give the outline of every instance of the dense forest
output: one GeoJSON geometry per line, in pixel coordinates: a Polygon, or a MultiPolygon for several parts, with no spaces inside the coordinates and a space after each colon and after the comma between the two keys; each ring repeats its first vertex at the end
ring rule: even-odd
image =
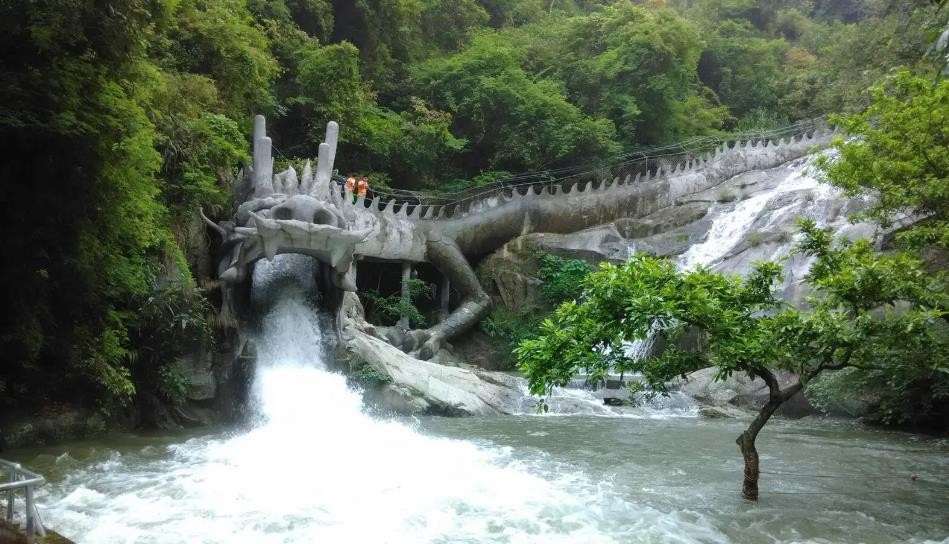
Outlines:
{"type": "Polygon", "coordinates": [[[213,325],[202,290],[210,273],[198,210],[220,218],[231,214],[230,182],[248,159],[248,135],[253,114],[266,114],[279,163],[315,156],[327,120],[341,122],[340,172],[368,175],[373,186],[444,191],[463,189],[512,173],[594,163],[641,148],[699,136],[768,129],[832,113],[860,113],[872,103],[868,89],[901,68],[932,80],[944,65],[930,50],[945,22],[945,11],[933,2],[902,0],[353,0],[16,0],[0,4],[3,79],[0,88],[5,265],[2,269],[3,313],[0,328],[0,411],[70,401],[114,412],[144,389],[173,398],[182,381],[169,366],[185,347],[204,338],[213,325]]]}

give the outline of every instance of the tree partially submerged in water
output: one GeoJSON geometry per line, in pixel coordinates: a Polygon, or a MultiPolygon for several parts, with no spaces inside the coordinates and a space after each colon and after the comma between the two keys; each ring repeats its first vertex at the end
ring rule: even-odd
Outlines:
{"type": "Polygon", "coordinates": [[[758,497],[759,459],[754,440],[778,407],[808,386],[823,372],[848,368],[875,369],[886,372],[900,365],[914,365],[935,372],[949,372],[949,343],[945,329],[946,303],[941,290],[933,288],[919,261],[905,254],[879,255],[867,241],[838,240],[809,221],[801,221],[803,237],[795,252],[815,258],[806,280],[814,293],[802,307],[792,307],[776,299],[773,287],[783,273],[777,263],[758,263],[748,277],[726,276],[704,268],[683,272],[673,262],[638,254],[622,265],[605,264],[586,278],[581,300],[565,302],[541,327],[539,337],[522,342],[515,352],[533,393],[544,398],[554,386],[564,386],[580,370],[596,378],[610,372],[639,373],[644,388],[664,393],[673,379],[704,367],[715,366],[720,381],[739,371],[764,380],[770,390],[768,401],[737,441],[745,463],[742,496],[755,501],[758,497]],[[641,359],[630,358],[624,346],[657,330],[668,346],[660,353],[641,359]],[[700,349],[687,349],[678,342],[686,330],[699,332],[700,349]],[[798,376],[792,384],[782,388],[777,375],[781,370],[798,376]]]}

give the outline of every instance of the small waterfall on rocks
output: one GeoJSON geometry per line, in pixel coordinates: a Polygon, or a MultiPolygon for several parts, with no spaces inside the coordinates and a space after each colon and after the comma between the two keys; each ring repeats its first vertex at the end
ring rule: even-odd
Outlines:
{"type": "MultiPolygon", "coordinates": [[[[709,212],[711,225],[703,241],[692,245],[675,259],[679,269],[688,270],[701,266],[715,268],[754,233],[751,231],[765,231],[795,220],[800,216],[806,216],[816,220],[820,226],[842,227],[847,221],[840,213],[830,213],[829,209],[842,203],[840,191],[820,182],[813,174],[813,158],[803,158],[773,170],[769,174],[769,182],[746,198],[731,203],[713,204],[709,212]]],[[[626,348],[627,355],[637,360],[648,356],[654,348],[657,339],[658,325],[654,324],[647,337],[630,343],[626,348]]],[[[795,238],[785,231],[787,235],[771,247],[768,253],[756,258],[775,260],[790,254],[795,238]]],[[[808,270],[810,260],[799,258],[787,264],[787,286],[794,287],[808,270]]],[[[733,272],[727,265],[722,271],[733,272]]],[[[741,262],[747,265],[751,262],[746,259],[741,262]]]]}
{"type": "Polygon", "coordinates": [[[259,263],[254,288],[267,291],[272,302],[262,320],[258,342],[258,364],[253,392],[257,422],[251,430],[231,437],[197,438],[167,448],[129,455],[114,452],[106,460],[70,474],[56,486],[44,488],[41,501],[50,523],[79,542],[91,544],[218,542],[236,543],[491,542],[602,543],[629,542],[633,533],[669,538],[673,518],[647,507],[630,504],[612,493],[608,484],[587,480],[580,472],[564,467],[538,474],[506,449],[466,441],[425,436],[403,421],[374,419],[363,412],[360,393],[349,388],[343,375],[328,371],[325,358],[330,348],[322,319],[312,304],[312,262],[306,258],[279,255],[273,264],[259,263]],[[670,524],[636,528],[638,519],[658,519],[669,517],[670,524]]]}

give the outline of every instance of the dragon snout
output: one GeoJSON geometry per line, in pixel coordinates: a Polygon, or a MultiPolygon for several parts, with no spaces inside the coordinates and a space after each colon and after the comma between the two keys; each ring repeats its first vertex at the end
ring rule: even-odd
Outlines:
{"type": "Polygon", "coordinates": [[[313,199],[292,199],[280,205],[276,206],[271,210],[270,218],[277,220],[293,220],[320,225],[326,225],[341,228],[343,224],[338,214],[330,207],[313,199]]]}

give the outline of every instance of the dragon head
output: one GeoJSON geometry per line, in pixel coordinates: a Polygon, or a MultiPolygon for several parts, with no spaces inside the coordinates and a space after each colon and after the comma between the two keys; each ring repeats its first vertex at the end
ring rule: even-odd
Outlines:
{"type": "Polygon", "coordinates": [[[293,167],[273,175],[272,140],[266,136],[265,117],[257,115],[254,123],[253,164],[246,172],[244,181],[252,190],[245,201],[239,205],[233,220],[216,224],[204,217],[205,221],[223,237],[225,253],[219,264],[218,275],[223,282],[236,283],[246,279],[250,265],[262,258],[272,259],[277,253],[301,253],[315,257],[332,268],[334,285],[344,290],[355,291],[355,286],[350,274],[356,244],[368,237],[369,230],[353,230],[354,222],[342,211],[343,196],[331,178],[339,131],[338,124],[331,121],[326,127],[326,141],[320,144],[316,172],[312,171],[308,160],[300,176],[293,167]]]}

